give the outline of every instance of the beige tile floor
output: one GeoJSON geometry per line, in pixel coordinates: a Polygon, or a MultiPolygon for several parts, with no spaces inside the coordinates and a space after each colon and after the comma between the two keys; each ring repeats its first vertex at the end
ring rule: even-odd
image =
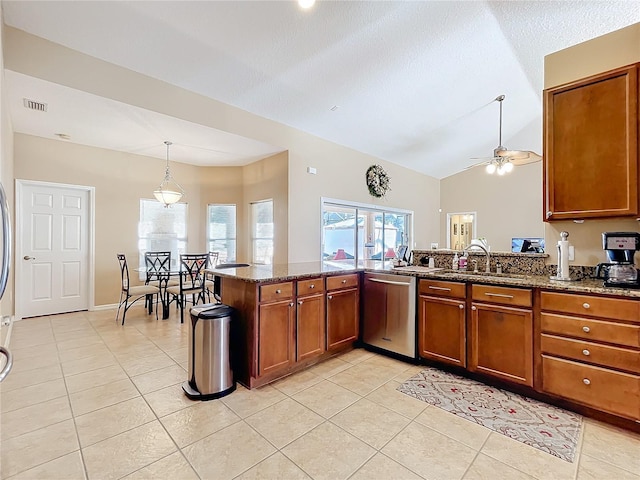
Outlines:
{"type": "Polygon", "coordinates": [[[268,386],[251,391],[242,388],[222,399],[206,402],[189,401],[179,387],[186,378],[188,338],[187,324],[181,325],[175,317],[158,321],[134,306],[124,328],[113,321],[114,311],[86,312],[25,320],[14,325],[10,345],[16,362],[13,371],[0,386],[1,479],[234,479],[534,479],[640,479],[640,436],[586,419],[576,461],[569,463],[399,393],[395,388],[420,368],[358,349],[268,386]]]}

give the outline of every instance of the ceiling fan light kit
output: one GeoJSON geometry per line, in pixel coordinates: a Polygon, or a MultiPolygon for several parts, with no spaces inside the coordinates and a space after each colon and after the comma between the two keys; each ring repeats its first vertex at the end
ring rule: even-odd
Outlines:
{"type": "Polygon", "coordinates": [[[531,151],[515,150],[509,150],[502,145],[502,105],[505,95],[500,95],[494,99],[500,104],[499,129],[499,143],[493,152],[493,156],[486,161],[472,166],[481,165],[486,165],[485,170],[488,174],[494,174],[503,175],[512,171],[515,165],[523,165],[541,160],[541,156],[531,151]]]}

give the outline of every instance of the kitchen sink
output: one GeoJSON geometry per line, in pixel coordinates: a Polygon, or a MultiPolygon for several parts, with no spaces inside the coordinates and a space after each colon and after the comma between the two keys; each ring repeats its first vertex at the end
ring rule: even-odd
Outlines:
{"type": "Polygon", "coordinates": [[[515,280],[519,281],[532,278],[530,275],[522,274],[508,273],[486,272],[481,272],[453,270],[441,270],[438,274],[438,276],[455,277],[480,278],[486,279],[515,280]]]}
{"type": "Polygon", "coordinates": [[[427,266],[409,265],[411,266],[393,267],[393,271],[407,272],[424,273],[430,273],[444,270],[442,268],[426,267],[427,266]]]}

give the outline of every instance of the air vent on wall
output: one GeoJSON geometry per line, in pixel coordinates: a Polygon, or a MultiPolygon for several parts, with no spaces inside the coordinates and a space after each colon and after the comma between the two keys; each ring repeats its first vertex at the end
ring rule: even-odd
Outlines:
{"type": "Polygon", "coordinates": [[[25,98],[23,98],[23,103],[25,107],[26,108],[39,111],[46,112],[47,110],[47,104],[45,103],[39,102],[25,98]]]}

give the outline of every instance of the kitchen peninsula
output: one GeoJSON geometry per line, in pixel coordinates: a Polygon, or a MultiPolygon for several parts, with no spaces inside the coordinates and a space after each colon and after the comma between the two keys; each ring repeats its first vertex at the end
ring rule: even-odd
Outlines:
{"type": "Polygon", "coordinates": [[[573,282],[551,280],[548,275],[530,275],[511,271],[502,274],[427,268],[397,269],[381,262],[359,267],[352,263],[309,263],[255,266],[211,271],[220,281],[222,301],[238,310],[234,340],[236,379],[249,388],[258,387],[327,359],[353,346],[360,337],[360,288],[362,276],[369,272],[384,272],[417,277],[418,301],[416,320],[419,349],[418,360],[456,368],[473,376],[495,381],[506,386],[588,414],[603,412],[637,428],[640,417],[640,290],[602,287],[602,281],[588,278],[573,282]],[[443,328],[442,318],[457,321],[458,329],[443,328]],[[444,351],[445,345],[454,346],[444,351]]]}

